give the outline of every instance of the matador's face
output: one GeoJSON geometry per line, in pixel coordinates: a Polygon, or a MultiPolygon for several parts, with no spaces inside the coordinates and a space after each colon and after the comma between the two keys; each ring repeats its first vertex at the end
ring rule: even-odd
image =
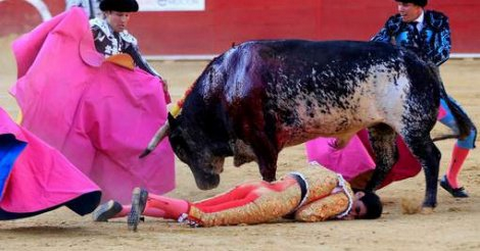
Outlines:
{"type": "Polygon", "coordinates": [[[124,31],[127,27],[131,14],[131,12],[122,12],[112,11],[109,11],[105,12],[107,22],[108,22],[115,32],[120,32],[124,31]]]}
{"type": "Polygon", "coordinates": [[[362,192],[358,192],[353,196],[355,197],[353,203],[352,208],[348,215],[344,218],[347,219],[362,219],[367,213],[367,208],[365,204],[359,199],[362,198],[365,194],[362,192]]]}
{"type": "Polygon", "coordinates": [[[417,19],[421,14],[423,10],[423,8],[417,5],[410,3],[408,3],[398,2],[398,11],[402,18],[403,23],[404,22],[411,22],[417,19]]]}

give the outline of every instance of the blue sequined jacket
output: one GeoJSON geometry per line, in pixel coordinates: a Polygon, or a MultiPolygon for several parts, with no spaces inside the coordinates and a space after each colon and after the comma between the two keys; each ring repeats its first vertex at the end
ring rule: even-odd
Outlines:
{"type": "Polygon", "coordinates": [[[413,40],[413,28],[403,21],[399,14],[390,17],[387,21],[382,29],[372,39],[372,41],[388,42],[408,48],[414,51],[425,60],[434,62],[438,66],[445,62],[449,58],[451,47],[451,36],[448,17],[442,13],[435,11],[425,10],[424,15],[423,27],[420,33],[418,45],[415,44],[413,40]]]}

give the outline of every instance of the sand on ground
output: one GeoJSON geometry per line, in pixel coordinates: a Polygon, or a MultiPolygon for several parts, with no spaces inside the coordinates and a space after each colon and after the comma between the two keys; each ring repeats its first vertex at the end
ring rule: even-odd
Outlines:
{"type": "MultiPolygon", "coordinates": [[[[438,205],[434,213],[425,215],[418,213],[408,214],[404,212],[404,208],[414,208],[422,203],[425,189],[423,172],[413,178],[395,183],[379,191],[385,208],[382,218],[377,220],[335,221],[315,223],[297,223],[289,222],[208,228],[191,228],[169,221],[147,217],[145,222],[139,226],[139,231],[135,233],[127,231],[126,219],[118,219],[105,223],[94,223],[89,215],[81,217],[66,208],[62,208],[31,218],[0,222],[0,250],[205,250],[450,250],[480,250],[480,157],[477,150],[473,150],[466,162],[460,177],[472,197],[465,199],[455,199],[439,188],[438,197],[438,205]]],[[[448,93],[460,102],[477,125],[480,120],[480,60],[450,60],[440,68],[448,93]]],[[[177,159],[176,163],[177,179],[177,189],[167,195],[193,200],[199,200],[222,192],[241,182],[261,179],[255,163],[246,164],[240,168],[234,168],[230,157],[226,163],[220,186],[216,189],[208,191],[198,190],[188,167],[177,159]]],[[[178,99],[186,89],[199,75],[208,62],[202,61],[166,61],[153,62],[153,66],[167,78],[173,99],[178,99]]],[[[19,109],[14,100],[8,93],[8,88],[16,81],[16,67],[10,47],[13,37],[0,38],[0,106],[15,117],[19,109]]],[[[304,144],[283,150],[279,158],[278,176],[306,162],[304,144]]],[[[437,144],[443,154],[440,170],[441,174],[445,173],[454,141],[446,140],[437,144]]],[[[440,125],[435,128],[434,133],[446,129],[440,125]]]]}

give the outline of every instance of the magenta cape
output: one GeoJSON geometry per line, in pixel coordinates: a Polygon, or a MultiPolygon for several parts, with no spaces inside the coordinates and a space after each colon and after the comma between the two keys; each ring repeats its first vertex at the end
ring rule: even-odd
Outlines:
{"type": "Polygon", "coordinates": [[[124,203],[130,202],[132,189],[137,186],[143,187],[154,193],[163,194],[173,189],[175,185],[174,156],[168,141],[164,141],[147,157],[142,159],[138,157],[146,147],[160,125],[164,123],[167,117],[167,113],[162,86],[158,79],[138,68],[132,70],[104,61],[104,57],[95,50],[92,36],[87,19],[81,9],[74,8],[42,24],[14,42],[13,47],[18,67],[18,80],[11,90],[21,108],[23,115],[22,125],[65,155],[72,163],[101,187],[103,195],[102,200],[114,199],[124,203]]]}
{"type": "MultiPolygon", "coordinates": [[[[362,130],[353,138],[345,148],[338,150],[330,146],[334,142],[334,138],[317,138],[306,143],[307,157],[309,161],[315,161],[330,169],[343,175],[347,180],[351,180],[359,175],[368,171],[374,170],[375,166],[373,158],[373,151],[371,148],[366,130],[362,130]]],[[[399,159],[385,179],[381,186],[384,187],[392,182],[415,176],[420,172],[421,166],[417,159],[411,153],[401,138],[397,137],[397,146],[399,150],[399,159]]]]}
{"type": "Polygon", "coordinates": [[[80,215],[84,215],[93,211],[99,203],[101,195],[100,188],[74,166],[60,153],[55,149],[49,146],[28,131],[15,124],[0,107],[0,220],[14,219],[32,216],[51,210],[64,205],[80,215]]]}

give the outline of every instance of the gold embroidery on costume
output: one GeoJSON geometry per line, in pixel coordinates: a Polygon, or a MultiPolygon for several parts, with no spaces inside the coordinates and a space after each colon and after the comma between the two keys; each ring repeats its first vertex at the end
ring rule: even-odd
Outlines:
{"type": "MultiPolygon", "coordinates": [[[[302,191],[298,182],[291,185],[284,190],[279,192],[265,188],[259,188],[257,191],[259,197],[246,205],[216,212],[207,213],[192,205],[188,214],[188,218],[203,226],[211,226],[245,224],[253,224],[271,221],[277,219],[290,213],[299,206],[302,200],[301,195],[302,191]]],[[[296,211],[295,215],[296,219],[303,221],[322,221],[339,215],[346,212],[349,207],[349,197],[354,196],[349,184],[345,182],[345,189],[341,189],[339,183],[340,177],[335,173],[318,165],[313,165],[288,175],[296,175],[305,180],[307,191],[304,199],[304,204],[296,211]]]]}
{"type": "Polygon", "coordinates": [[[338,181],[337,174],[325,168],[318,165],[311,165],[299,171],[305,179],[308,186],[307,198],[304,204],[306,204],[324,197],[330,195],[333,189],[337,187],[338,181]]]}
{"type": "Polygon", "coordinates": [[[192,220],[198,219],[200,225],[208,227],[211,226],[245,224],[253,224],[263,222],[267,222],[281,217],[287,214],[300,203],[300,195],[301,193],[299,184],[294,184],[282,192],[278,192],[270,190],[257,199],[243,206],[220,211],[220,212],[207,213],[203,212],[198,208],[192,205],[189,212],[189,218],[194,219],[192,220]]]}
{"type": "Polygon", "coordinates": [[[342,213],[347,209],[349,201],[347,196],[343,192],[341,193],[334,194],[324,198],[305,205],[296,211],[295,215],[295,219],[301,221],[313,222],[322,221],[333,218],[338,215],[342,213]]]}
{"type": "Polygon", "coordinates": [[[307,198],[303,206],[298,209],[295,214],[295,219],[302,221],[321,221],[332,218],[345,212],[349,207],[349,197],[353,197],[353,193],[348,183],[344,182],[346,191],[340,190],[338,193],[332,194],[332,191],[339,186],[339,179],[343,179],[333,172],[317,164],[311,164],[310,166],[300,171],[308,186],[307,198]],[[345,194],[347,191],[349,195],[345,194]]]}

